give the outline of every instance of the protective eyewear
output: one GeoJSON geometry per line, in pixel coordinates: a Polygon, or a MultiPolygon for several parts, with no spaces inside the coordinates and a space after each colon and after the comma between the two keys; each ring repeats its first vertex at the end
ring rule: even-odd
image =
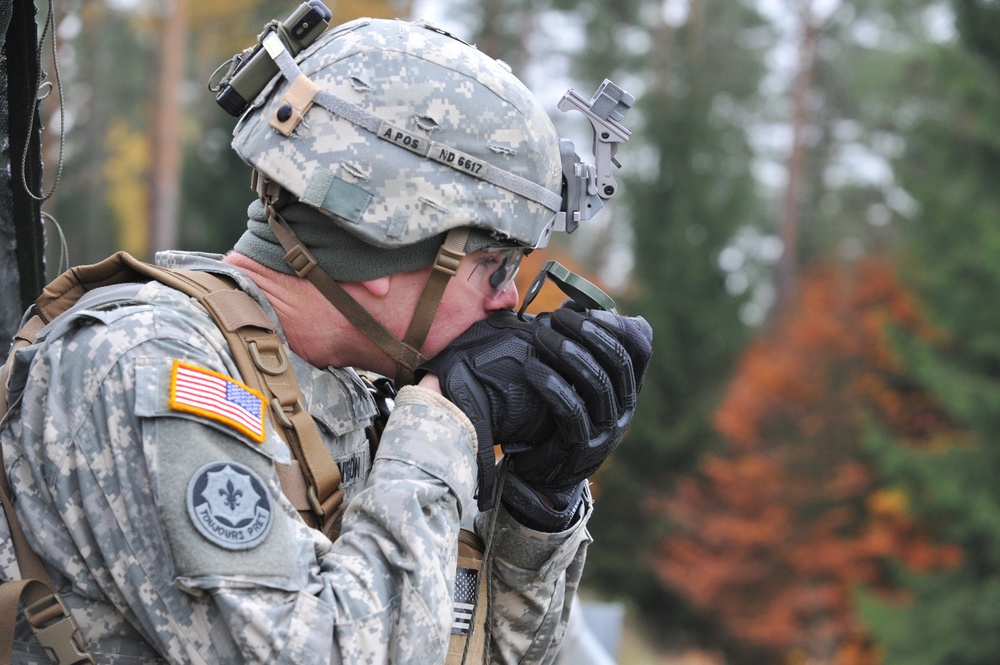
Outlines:
{"type": "Polygon", "coordinates": [[[525,252],[525,248],[517,248],[506,247],[502,248],[487,248],[481,251],[469,276],[469,282],[487,297],[494,298],[506,292],[516,275],[525,252]]]}

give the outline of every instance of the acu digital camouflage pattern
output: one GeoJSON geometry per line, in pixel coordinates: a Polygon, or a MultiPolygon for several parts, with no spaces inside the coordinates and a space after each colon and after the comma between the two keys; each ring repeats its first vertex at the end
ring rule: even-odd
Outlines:
{"type": "MultiPolygon", "coordinates": [[[[432,140],[537,184],[558,195],[561,189],[562,165],[556,131],[539,103],[505,66],[463,42],[424,25],[364,18],[326,33],[296,58],[303,73],[321,88],[376,115],[420,140],[432,140]]],[[[234,131],[233,147],[243,160],[297,196],[308,194],[309,202],[337,216],[335,221],[370,244],[382,247],[406,246],[459,226],[481,227],[526,246],[534,246],[554,211],[511,192],[425,158],[338,117],[315,104],[288,139],[267,124],[290,84],[280,74],[262,93],[234,131]]]]}
{"type": "MultiPolygon", "coordinates": [[[[451,622],[459,523],[472,520],[475,467],[473,429],[464,415],[442,397],[415,387],[402,390],[372,466],[363,429],[371,420],[375,407],[357,376],[350,370],[317,370],[291,355],[307,406],[339,466],[361,465],[345,477],[348,506],[341,537],[334,543],[305,525],[280,490],[272,463],[288,459],[288,450],[271,429],[260,445],[233,429],[165,406],[170,363],[176,358],[236,377],[232,358],[210,317],[185,295],[155,283],[97,290],[52,325],[40,343],[19,352],[11,379],[13,407],[0,435],[18,514],[31,545],[42,557],[80,624],[88,645],[102,663],[443,663],[451,622]],[[237,553],[217,547],[195,531],[184,504],[186,485],[201,464],[228,460],[255,471],[269,490],[276,517],[266,541],[253,549],[237,553]]],[[[584,519],[565,534],[539,534],[522,528],[501,509],[493,568],[492,663],[550,663],[563,632],[589,540],[584,519]]],[[[207,257],[174,253],[160,261],[170,267],[209,268],[228,272],[273,315],[269,305],[241,274],[207,257]]],[[[49,663],[22,620],[18,627],[15,663],[49,663]]],[[[17,578],[6,522],[0,517],[0,577],[17,578]]]]}

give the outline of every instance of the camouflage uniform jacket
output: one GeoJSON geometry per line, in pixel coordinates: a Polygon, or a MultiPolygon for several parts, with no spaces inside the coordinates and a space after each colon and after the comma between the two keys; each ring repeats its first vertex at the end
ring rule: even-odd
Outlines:
{"type": "MultiPolygon", "coordinates": [[[[190,381],[212,381],[228,401],[247,405],[231,355],[212,319],[188,297],[157,283],[98,288],[47,328],[33,346],[19,352],[10,380],[11,412],[0,428],[6,468],[23,528],[65,596],[91,649],[102,663],[214,663],[258,662],[317,663],[443,663],[451,627],[459,525],[475,512],[475,440],[472,425],[453,405],[432,392],[410,386],[401,390],[373,462],[364,431],[375,413],[374,403],[356,374],[348,369],[319,370],[291,356],[306,404],[341,470],[348,509],[336,543],[306,526],[281,492],[272,462],[289,460],[288,449],[267,423],[261,443],[252,439],[255,423],[239,423],[216,403],[200,410],[180,408],[180,397],[190,381]]],[[[550,662],[561,639],[589,540],[585,526],[589,502],[583,520],[564,534],[540,534],[522,527],[500,508],[493,574],[493,662],[550,662]]],[[[264,296],[242,274],[206,255],[167,252],[157,257],[161,265],[229,273],[275,317],[264,296]]],[[[14,662],[49,664],[21,619],[14,662]]],[[[0,577],[18,578],[6,522],[0,511],[0,577]]],[[[473,517],[482,533],[488,513],[473,517]]]]}

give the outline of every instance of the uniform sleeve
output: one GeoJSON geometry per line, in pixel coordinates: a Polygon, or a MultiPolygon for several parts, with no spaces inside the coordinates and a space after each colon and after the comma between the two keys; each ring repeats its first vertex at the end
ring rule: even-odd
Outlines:
{"type": "Polygon", "coordinates": [[[182,585],[191,592],[210,592],[223,623],[245,659],[273,662],[304,663],[322,662],[363,663],[443,662],[450,629],[458,531],[462,510],[471,503],[475,475],[471,425],[451,404],[439,396],[418,388],[403,389],[385,430],[366,488],[348,505],[339,539],[334,544],[290,516],[285,521],[292,532],[295,574],[287,581],[262,575],[269,562],[266,546],[261,546],[259,563],[243,567],[243,572],[205,572],[183,578],[182,585]]]}
{"type": "MultiPolygon", "coordinates": [[[[391,598],[393,606],[356,637],[361,648],[344,662],[379,662],[364,659],[382,648],[387,662],[444,662],[452,620],[452,593],[456,569],[458,532],[462,514],[473,502],[474,481],[473,426],[455,406],[436,393],[412,386],[402,389],[381,439],[372,472],[365,490],[350,506],[345,516],[344,530],[334,545],[331,565],[352,567],[357,577],[370,578],[380,595],[391,598]]],[[[365,614],[370,593],[363,589],[361,594],[341,594],[341,610],[345,615],[365,614]]]]}
{"type": "Polygon", "coordinates": [[[204,326],[191,327],[146,310],[127,319],[117,313],[48,344],[35,360],[21,404],[15,459],[7,460],[21,518],[34,539],[32,545],[66,582],[68,601],[84,615],[93,604],[112,605],[167,661],[179,663],[328,663],[443,662],[450,625],[459,523],[471,501],[475,482],[473,429],[467,419],[442,397],[418,388],[401,390],[367,484],[346,511],[341,537],[334,543],[305,525],[281,493],[269,448],[273,433],[259,441],[254,421],[237,426],[220,406],[178,408],[181,392],[174,361],[196,368],[199,381],[212,374],[223,397],[254,410],[253,400],[233,385],[231,361],[204,326]]]}
{"type": "MultiPolygon", "coordinates": [[[[552,663],[556,657],[567,628],[572,601],[575,597],[584,566],[587,548],[591,540],[586,525],[592,511],[592,499],[587,488],[580,517],[567,531],[555,533],[538,532],[521,525],[501,505],[497,507],[493,554],[490,571],[490,578],[492,592],[491,663],[518,664],[552,663]]],[[[477,515],[477,531],[482,534],[489,533],[492,512],[477,515]]]]}

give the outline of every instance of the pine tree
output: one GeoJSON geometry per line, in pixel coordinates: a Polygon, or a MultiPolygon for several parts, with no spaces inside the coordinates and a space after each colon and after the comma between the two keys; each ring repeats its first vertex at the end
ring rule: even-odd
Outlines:
{"type": "Polygon", "coordinates": [[[959,554],[957,547],[934,544],[904,509],[899,492],[883,486],[862,442],[867,413],[876,413],[895,431],[918,435],[943,425],[932,401],[911,386],[884,334],[887,323],[923,336],[929,334],[887,259],[880,257],[863,260],[851,272],[834,265],[811,267],[803,273],[798,293],[783,317],[746,351],[714,420],[728,445],[703,459],[698,472],[683,479],[677,490],[657,502],[681,527],[664,540],[656,565],[657,572],[717,623],[728,644],[730,663],[776,662],[801,659],[817,663],[869,663],[876,652],[859,623],[851,598],[857,584],[883,585],[883,562],[895,555],[924,570],[952,566],[959,554]]]}
{"type": "Polygon", "coordinates": [[[620,62],[620,71],[653,71],[636,109],[642,122],[635,136],[654,157],[624,178],[623,211],[630,224],[635,263],[631,290],[624,299],[625,311],[645,316],[654,330],[654,353],[632,429],[599,480],[599,492],[592,530],[598,538],[591,550],[590,579],[606,591],[629,597],[651,621],[662,638],[677,628],[698,629],[694,616],[653,573],[651,561],[662,536],[672,525],[647,506],[649,494],[671,485],[692,467],[699,455],[717,444],[710,417],[749,331],[739,316],[748,291],[727,290],[726,275],[719,266],[719,255],[741,230],[765,229],[764,213],[750,174],[751,155],[746,130],[764,66],[754,38],[768,31],[752,8],[742,3],[712,3],[692,1],[688,15],[671,26],[661,18],[645,33],[651,44],[648,53],[630,53],[628,31],[642,29],[636,18],[648,15],[658,3],[608,3],[601,19],[589,23],[589,50],[579,66],[597,74],[608,59],[620,62]],[[712,46],[722,43],[732,46],[724,53],[712,46]]]}
{"type": "Polygon", "coordinates": [[[894,569],[896,585],[905,595],[887,598],[872,592],[862,598],[866,619],[885,650],[887,664],[951,663],[965,665],[995,663],[1000,646],[1000,490],[996,477],[1000,454],[1000,322],[993,303],[1000,295],[1000,251],[997,230],[1000,208],[995,176],[1000,168],[1000,124],[995,110],[1000,107],[1000,37],[994,28],[1000,20],[1000,11],[992,2],[958,0],[954,3],[962,44],[946,43],[930,50],[911,64],[913,128],[898,169],[907,188],[920,204],[920,214],[908,230],[901,265],[929,320],[942,331],[933,343],[899,334],[899,349],[916,378],[942,402],[954,425],[938,431],[931,445],[917,446],[911,439],[886,433],[882,426],[871,435],[872,447],[879,454],[885,476],[905,493],[914,518],[934,529],[939,540],[960,545],[963,555],[958,566],[931,573],[900,564],[894,569]]]}

